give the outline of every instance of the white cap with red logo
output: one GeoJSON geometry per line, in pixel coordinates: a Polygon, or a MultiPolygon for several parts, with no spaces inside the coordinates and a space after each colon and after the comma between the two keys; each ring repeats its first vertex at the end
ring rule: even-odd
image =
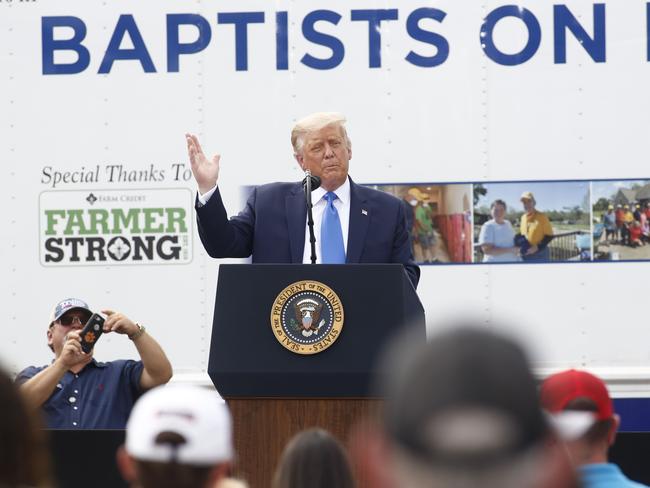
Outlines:
{"type": "Polygon", "coordinates": [[[225,402],[216,391],[196,386],[184,385],[169,385],[155,388],[144,394],[134,406],[126,427],[126,451],[137,460],[160,462],[175,462],[188,465],[207,466],[233,460],[232,427],[232,420],[225,402]]]}

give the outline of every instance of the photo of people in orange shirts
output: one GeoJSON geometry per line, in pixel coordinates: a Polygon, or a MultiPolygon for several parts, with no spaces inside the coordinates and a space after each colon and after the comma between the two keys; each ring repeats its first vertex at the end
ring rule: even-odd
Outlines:
{"type": "Polygon", "coordinates": [[[592,181],[592,207],[593,219],[594,259],[600,261],[635,260],[643,260],[650,259],[650,196],[650,180],[622,180],[618,181],[592,181]]]}

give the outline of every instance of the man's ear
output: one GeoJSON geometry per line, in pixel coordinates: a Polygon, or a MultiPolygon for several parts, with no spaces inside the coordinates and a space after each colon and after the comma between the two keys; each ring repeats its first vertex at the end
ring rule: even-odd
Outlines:
{"type": "Polygon", "coordinates": [[[47,340],[47,344],[51,349],[53,345],[53,344],[52,325],[50,325],[46,332],[47,340]]]}
{"type": "Polygon", "coordinates": [[[118,468],[121,474],[125,481],[129,483],[134,483],[137,479],[135,462],[131,456],[126,452],[124,445],[123,445],[118,448],[116,455],[116,459],[118,468]]]}
{"type": "Polygon", "coordinates": [[[617,413],[612,416],[612,420],[610,430],[608,433],[608,445],[611,446],[613,445],[615,441],[616,435],[620,426],[620,417],[617,413]]]}
{"type": "Polygon", "coordinates": [[[298,153],[294,153],[294,157],[303,171],[305,170],[304,163],[304,159],[302,155],[298,153]]]}

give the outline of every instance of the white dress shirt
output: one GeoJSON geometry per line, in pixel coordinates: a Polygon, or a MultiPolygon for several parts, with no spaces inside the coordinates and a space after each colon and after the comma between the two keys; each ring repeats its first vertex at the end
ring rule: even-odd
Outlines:
{"type": "Polygon", "coordinates": [[[201,194],[199,190],[198,193],[198,200],[200,204],[200,206],[202,206],[206,205],[216,190],[217,189],[217,185],[214,186],[214,187],[209,190],[204,194],[201,194]]]}
{"type": "MultiPolygon", "coordinates": [[[[333,192],[337,195],[337,199],[333,203],[338,212],[342,230],[344,248],[347,256],[347,248],[350,212],[350,185],[349,178],[346,178],[345,182],[333,192]]],[[[316,263],[320,264],[321,249],[320,245],[321,239],[321,225],[324,211],[327,204],[325,197],[327,190],[320,187],[312,192],[312,209],[314,224],[314,233],[316,240],[316,263]]],[[[305,228],[305,244],[303,258],[303,263],[307,264],[311,264],[311,247],[309,239],[309,229],[306,223],[305,228]]]]}

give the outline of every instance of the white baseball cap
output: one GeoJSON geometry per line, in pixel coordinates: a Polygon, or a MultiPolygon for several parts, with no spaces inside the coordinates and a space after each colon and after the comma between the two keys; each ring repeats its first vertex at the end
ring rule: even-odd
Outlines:
{"type": "Polygon", "coordinates": [[[212,465],[233,460],[232,423],[230,414],[225,402],[216,391],[196,386],[184,385],[170,385],[156,387],[143,395],[134,406],[126,427],[126,451],[137,460],[160,462],[175,462],[192,465],[212,465]],[[161,439],[163,433],[177,433],[184,441],[172,444],[161,439]]]}

